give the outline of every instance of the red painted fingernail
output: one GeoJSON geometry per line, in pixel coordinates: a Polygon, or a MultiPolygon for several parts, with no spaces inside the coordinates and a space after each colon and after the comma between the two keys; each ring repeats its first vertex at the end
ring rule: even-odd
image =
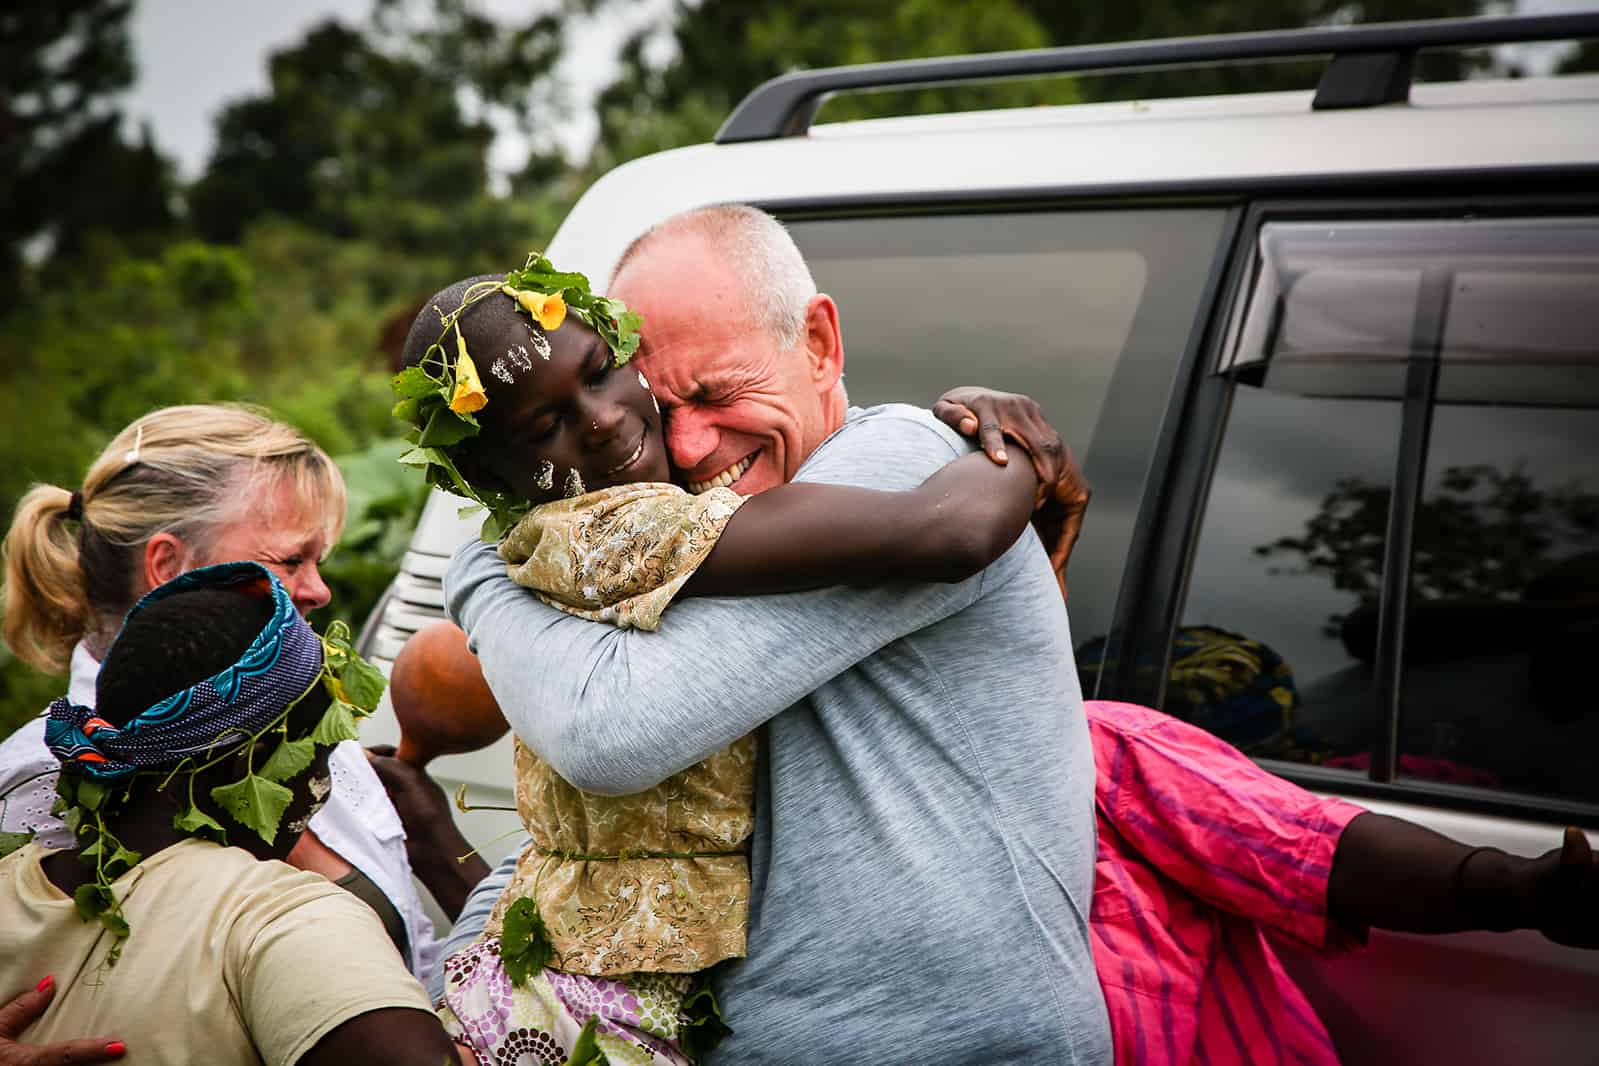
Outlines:
{"type": "Polygon", "coordinates": [[[106,1051],[110,1054],[119,1056],[125,1054],[126,1050],[126,1046],[124,1042],[120,1041],[112,1041],[106,1045],[106,1051]]]}
{"type": "Polygon", "coordinates": [[[36,986],[35,992],[47,992],[53,985],[54,980],[52,976],[46,975],[36,986]]]}

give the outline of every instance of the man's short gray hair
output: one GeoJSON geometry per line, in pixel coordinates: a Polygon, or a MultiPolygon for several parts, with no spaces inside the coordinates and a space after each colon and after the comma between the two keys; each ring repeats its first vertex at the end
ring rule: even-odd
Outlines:
{"type": "Polygon", "coordinates": [[[797,346],[805,336],[807,306],[818,289],[804,258],[783,224],[763,211],[744,204],[720,204],[690,210],[670,217],[650,228],[625,249],[612,275],[613,282],[633,259],[660,237],[688,233],[703,238],[744,282],[752,322],[767,331],[782,349],[797,346]]]}

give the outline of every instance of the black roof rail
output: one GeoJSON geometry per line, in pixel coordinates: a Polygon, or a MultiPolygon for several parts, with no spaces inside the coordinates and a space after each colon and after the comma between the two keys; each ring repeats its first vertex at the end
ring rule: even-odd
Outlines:
{"type": "Polygon", "coordinates": [[[1408,99],[1413,55],[1421,49],[1599,37],[1599,11],[1566,14],[1449,19],[1154,40],[888,62],[793,72],[763,83],[742,100],[714,138],[720,144],[804,136],[825,97],[840,91],[919,87],[956,82],[1332,54],[1334,58],[1321,79],[1313,106],[1318,109],[1374,106],[1408,99]]]}

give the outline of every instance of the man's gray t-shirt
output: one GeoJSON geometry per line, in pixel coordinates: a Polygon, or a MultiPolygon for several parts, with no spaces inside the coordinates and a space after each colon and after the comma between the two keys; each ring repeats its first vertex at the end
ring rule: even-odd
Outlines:
{"type": "MultiPolygon", "coordinates": [[[[462,546],[445,581],[450,612],[469,633],[492,688],[518,735],[574,785],[621,795],[650,787],[764,723],[753,848],[748,958],[717,969],[716,988],[732,1034],[712,1056],[718,1062],[1107,1063],[1111,1058],[1108,1027],[1087,933],[1094,863],[1093,763],[1064,607],[1040,542],[1030,531],[995,564],[965,583],[829,589],[772,597],[688,599],[672,605],[657,633],[612,629],[560,613],[508,580],[491,546],[462,546]]],[[[921,408],[851,409],[845,424],[808,458],[796,480],[895,490],[912,489],[968,447],[921,408]]]]}

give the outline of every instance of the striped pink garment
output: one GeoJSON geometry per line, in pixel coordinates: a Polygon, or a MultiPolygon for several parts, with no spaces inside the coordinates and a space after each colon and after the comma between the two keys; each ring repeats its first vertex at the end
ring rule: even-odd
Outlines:
{"type": "Polygon", "coordinates": [[[1336,1050],[1310,1004],[1283,969],[1265,935],[1269,931],[1325,953],[1349,948],[1355,939],[1328,923],[1326,894],[1335,848],[1343,828],[1362,809],[1347,802],[1315,796],[1260,769],[1240,752],[1207,732],[1145,707],[1089,700],[1085,704],[1096,758],[1098,850],[1091,918],[1093,954],[1106,999],[1118,1066],[1185,1066],[1193,1064],[1337,1064],[1336,1050]]]}

